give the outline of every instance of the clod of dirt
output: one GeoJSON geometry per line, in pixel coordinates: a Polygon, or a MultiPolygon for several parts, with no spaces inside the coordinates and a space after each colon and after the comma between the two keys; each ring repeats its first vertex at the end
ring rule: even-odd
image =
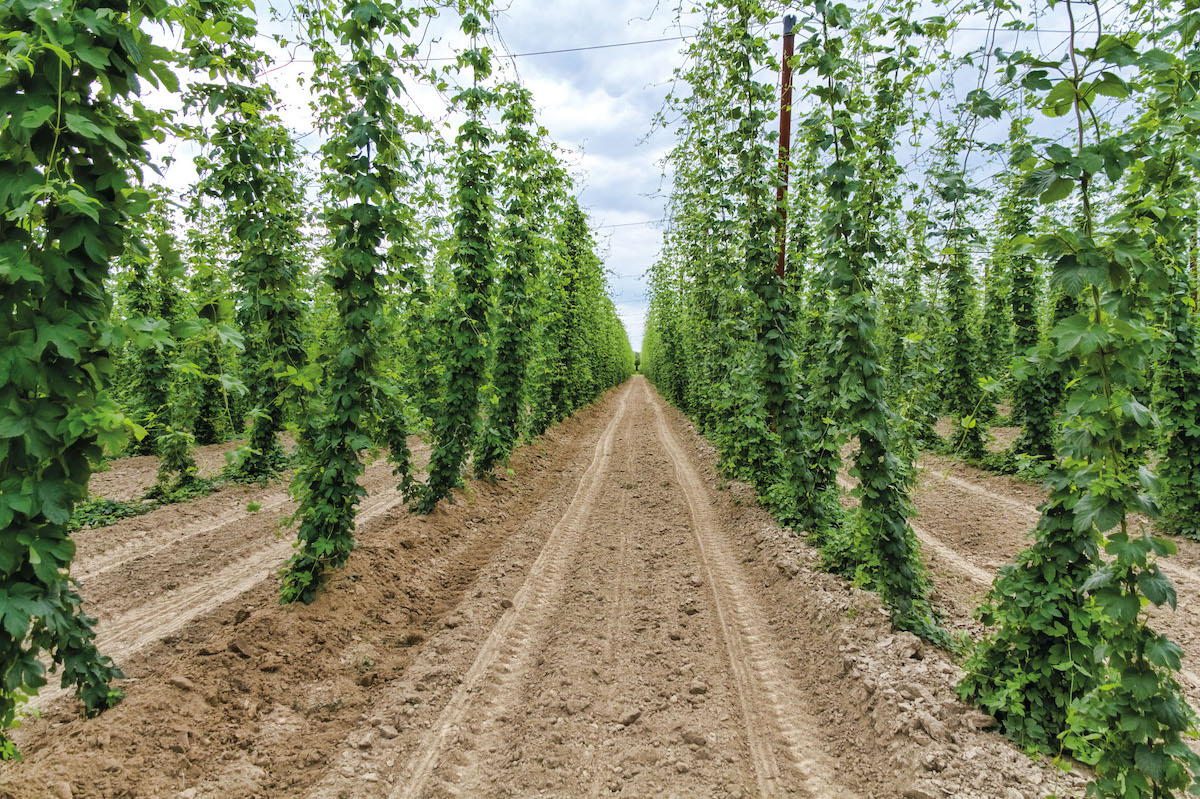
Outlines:
{"type": "Polygon", "coordinates": [[[230,641],[227,647],[229,651],[234,653],[243,658],[250,658],[254,656],[254,652],[252,647],[245,639],[239,638],[235,638],[230,641]]]}
{"type": "Polygon", "coordinates": [[[630,708],[621,714],[618,719],[618,722],[624,726],[628,727],[637,721],[642,716],[642,710],[639,708],[630,708]]]}
{"type": "Polygon", "coordinates": [[[927,711],[922,710],[917,712],[917,720],[920,726],[932,739],[940,742],[944,742],[948,740],[949,734],[945,724],[935,718],[932,714],[927,711]]]}
{"type": "Polygon", "coordinates": [[[681,735],[682,741],[686,744],[702,747],[707,746],[708,740],[706,736],[694,730],[684,730],[681,735]]]}
{"type": "Polygon", "coordinates": [[[906,790],[905,790],[903,795],[904,799],[939,799],[936,795],[932,793],[928,790],[922,787],[912,787],[906,790]]]}
{"type": "Polygon", "coordinates": [[[971,730],[976,731],[989,729],[996,724],[996,719],[992,716],[976,709],[972,709],[966,713],[961,717],[961,722],[964,727],[971,730]]]}
{"type": "Polygon", "coordinates": [[[900,657],[919,660],[923,658],[923,652],[920,640],[914,635],[906,633],[898,637],[897,644],[899,648],[900,657]]]}
{"type": "Polygon", "coordinates": [[[693,695],[702,695],[708,693],[709,686],[701,680],[695,679],[689,684],[689,693],[693,695]]]}
{"type": "Polygon", "coordinates": [[[174,675],[167,681],[172,685],[186,691],[192,691],[195,687],[194,683],[189,679],[181,675],[174,675]]]}
{"type": "Polygon", "coordinates": [[[57,782],[48,786],[51,796],[55,799],[73,799],[73,791],[70,785],[65,782],[57,782]]]}

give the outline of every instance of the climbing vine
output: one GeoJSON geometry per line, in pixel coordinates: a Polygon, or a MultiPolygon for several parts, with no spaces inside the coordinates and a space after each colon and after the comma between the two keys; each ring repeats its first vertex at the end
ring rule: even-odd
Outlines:
{"type": "Polygon", "coordinates": [[[447,344],[452,350],[444,393],[435,426],[436,443],[429,469],[429,479],[417,508],[427,514],[460,483],[462,468],[476,440],[479,397],[485,379],[487,362],[486,344],[495,266],[491,185],[496,166],[490,148],[495,136],[482,116],[495,101],[494,92],[480,84],[491,75],[490,49],[477,45],[485,20],[472,11],[463,17],[462,31],[472,39],[472,46],[459,57],[459,68],[471,68],[472,84],[459,92],[455,99],[467,114],[456,139],[454,231],[451,252],[456,307],[447,344]]]}
{"type": "Polygon", "coordinates": [[[224,227],[233,235],[232,272],[241,296],[237,317],[247,343],[247,358],[252,373],[247,378],[253,399],[252,426],[246,450],[238,454],[236,472],[242,478],[260,479],[277,473],[286,459],[278,438],[288,406],[294,403],[306,358],[301,337],[303,309],[298,296],[298,278],[303,255],[301,229],[305,221],[303,186],[296,171],[298,153],[289,133],[270,115],[271,92],[233,84],[209,88],[208,103],[229,107],[209,137],[210,154],[197,162],[202,177],[197,191],[222,203],[224,227]]]}
{"type": "MultiPolygon", "coordinates": [[[[381,283],[384,278],[380,248],[405,246],[408,233],[399,191],[406,183],[403,132],[424,127],[395,102],[403,90],[402,77],[415,68],[400,62],[395,45],[384,41],[408,37],[424,12],[421,7],[405,8],[348,0],[338,8],[321,4],[303,9],[317,74],[314,84],[319,123],[329,134],[321,153],[326,166],[324,219],[331,239],[324,275],[336,305],[337,325],[334,356],[326,374],[322,406],[310,409],[302,423],[306,463],[298,470],[293,487],[300,499],[297,551],[284,569],[281,593],[284,602],[311,602],[328,572],[344,564],[354,546],[353,532],[356,509],[365,492],[357,480],[364,469],[358,453],[370,446],[386,385],[378,377],[375,323],[383,316],[381,283]],[[334,38],[351,49],[348,61],[334,48],[334,38]]],[[[404,442],[393,421],[388,443],[404,442]]],[[[394,453],[405,471],[406,448],[394,453]]]]}
{"type": "MultiPolygon", "coordinates": [[[[1080,225],[1060,224],[1037,241],[1039,251],[1052,266],[1051,283],[1067,295],[1085,297],[1078,312],[1061,320],[1053,332],[1060,358],[1077,358],[1077,374],[1068,393],[1060,448],[1034,546],[1003,571],[981,614],[994,630],[972,654],[960,691],[999,715],[1010,735],[1030,747],[1052,749],[1055,737],[1096,769],[1095,789],[1103,795],[1162,796],[1189,786],[1200,760],[1182,742],[1181,735],[1194,734],[1197,719],[1184,700],[1174,673],[1180,668],[1179,647],[1147,624],[1143,604],[1174,604],[1174,590],[1157,562],[1175,548],[1134,523],[1129,514],[1157,511],[1148,493],[1156,480],[1135,453],[1151,441],[1156,418],[1148,407],[1146,372],[1154,337],[1138,305],[1145,291],[1163,285],[1166,271],[1139,231],[1146,220],[1146,202],[1161,185],[1170,186],[1177,155],[1159,136],[1165,121],[1169,129],[1177,111],[1167,102],[1127,132],[1108,132],[1091,122],[1095,107],[1104,97],[1125,98],[1135,89],[1161,89],[1178,78],[1179,57],[1157,48],[1138,51],[1138,38],[1102,33],[1093,47],[1080,44],[1074,3],[1065,3],[1071,32],[1067,53],[1056,65],[1018,56],[1009,61],[1010,75],[1021,74],[1022,86],[1041,95],[1044,115],[1073,119],[1074,146],[1051,143],[1031,165],[1023,186],[1047,204],[1078,196],[1080,225]],[[1102,224],[1093,200],[1104,180],[1115,182],[1128,175],[1128,202],[1102,224]],[[1120,68],[1135,63],[1142,72],[1132,85],[1119,75],[1120,68]],[[1058,82],[1050,80],[1048,66],[1061,72],[1058,82]],[[1111,559],[1100,561],[1101,545],[1111,559]]],[[[1191,34],[1176,38],[1173,46],[1186,53],[1191,34]]]]}
{"type": "Polygon", "coordinates": [[[534,308],[532,290],[539,274],[538,245],[542,175],[547,155],[539,150],[535,131],[530,129],[534,120],[531,92],[519,86],[511,85],[505,88],[506,151],[502,162],[506,203],[501,233],[504,261],[497,300],[495,334],[495,363],[491,374],[496,396],[495,410],[488,419],[476,453],[475,470],[480,475],[487,475],[496,463],[507,457],[522,430],[534,308]]]}
{"type": "Polygon", "coordinates": [[[73,686],[89,716],[113,705],[122,695],[112,684],[122,673],[95,648],[93,628],[67,570],[76,549],[66,529],[75,504],[86,497],[88,479],[104,444],[116,446],[130,425],[116,409],[105,387],[113,369],[109,298],[104,288],[110,264],[124,252],[129,219],[148,210],[148,196],[138,188],[141,168],[149,159],[145,146],[160,118],[140,104],[142,85],[176,88],[164,51],[152,43],[139,22],[149,9],[95,0],[80,0],[67,4],[8,3],[0,8],[0,99],[5,121],[0,128],[0,334],[0,558],[0,759],[18,756],[8,732],[17,722],[18,706],[48,680],[41,656],[45,652],[65,686],[73,686]],[[103,80],[104,93],[92,88],[103,80]]]}

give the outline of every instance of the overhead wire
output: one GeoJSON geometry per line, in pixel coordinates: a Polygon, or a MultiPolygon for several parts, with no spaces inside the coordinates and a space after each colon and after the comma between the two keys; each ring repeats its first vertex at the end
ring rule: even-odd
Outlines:
{"type": "MultiPolygon", "coordinates": [[[[516,63],[518,59],[652,45],[693,40],[697,38],[697,34],[685,34],[617,42],[603,43],[517,52],[512,51],[497,27],[494,32],[500,48],[504,52],[494,54],[494,58],[506,60],[512,64],[517,83],[523,85],[522,77],[516,63]]],[[[1022,35],[1065,34],[1069,37],[1070,31],[1066,29],[1043,27],[1036,24],[1028,26],[996,29],[992,26],[982,27],[960,25],[953,28],[954,32],[982,32],[1002,35],[1011,34],[1019,41],[1022,35]]],[[[597,229],[612,229],[668,223],[668,218],[593,226],[597,229]]],[[[408,59],[426,66],[433,63],[447,63],[456,61],[458,56],[427,56],[408,59]]],[[[296,58],[293,52],[289,60],[270,68],[265,72],[273,72],[296,63],[312,63],[312,59],[296,58]]],[[[428,21],[422,33],[422,43],[429,35],[429,25],[428,21]]],[[[410,93],[409,96],[418,111],[428,118],[410,93]]],[[[909,166],[916,166],[921,159],[918,155],[909,166]]],[[[1055,50],[1065,44],[1065,40],[1050,49],[1055,50]]],[[[316,131],[310,131],[299,138],[309,135],[316,131]]],[[[1039,49],[1048,52],[1041,45],[1039,40],[1039,49]]],[[[617,277],[632,277],[624,274],[617,277]]],[[[1113,0],[1109,0],[1110,8],[1113,0]]]]}

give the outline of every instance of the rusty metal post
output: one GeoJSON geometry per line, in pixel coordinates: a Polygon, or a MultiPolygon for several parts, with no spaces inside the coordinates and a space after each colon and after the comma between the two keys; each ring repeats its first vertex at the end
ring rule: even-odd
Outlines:
{"type": "Polygon", "coordinates": [[[785,15],[783,22],[783,59],[781,71],[781,104],[779,141],[780,179],[777,191],[777,203],[780,216],[780,221],[777,241],[779,250],[776,273],[782,280],[785,276],[786,256],[787,191],[790,154],[792,90],[792,70],[790,62],[794,51],[794,28],[797,18],[793,15],[785,15]]]}

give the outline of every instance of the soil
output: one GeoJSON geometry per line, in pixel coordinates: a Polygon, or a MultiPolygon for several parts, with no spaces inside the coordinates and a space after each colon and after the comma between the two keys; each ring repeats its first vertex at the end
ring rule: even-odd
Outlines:
{"type": "MultiPolygon", "coordinates": [[[[89,494],[116,501],[131,502],[142,498],[155,484],[160,461],[157,456],[148,455],[119,458],[108,462],[104,470],[93,473],[89,485],[89,494]]],[[[228,454],[243,445],[245,441],[233,440],[221,443],[196,447],[193,453],[198,469],[198,476],[202,478],[214,478],[226,467],[228,454]]],[[[288,452],[295,448],[295,439],[289,434],[280,435],[280,442],[288,452]]]]}
{"type": "MultiPolygon", "coordinates": [[[[892,630],[876,598],[816,569],[816,552],[771,520],[747,487],[720,479],[711,446],[639,376],[517,451],[494,481],[478,481],[426,518],[406,512],[384,462],[368,467],[355,552],[311,606],[279,606],[275,573],[290,551],[292,506],[281,486],[244,486],[79,535],[76,565],[89,613],[101,619],[99,645],[126,670],[125,701],[96,719],[84,720],[69,696],[43,691],[40,715],[15,734],[26,762],[0,766],[0,797],[446,797],[586,796],[991,798],[1082,796],[1082,777],[1029,760],[989,727],[992,720],[953,698],[958,670],[947,654],[892,630]]],[[[950,616],[963,626],[994,560],[1012,556],[1021,534],[1004,546],[958,536],[923,508],[922,538],[939,541],[930,570],[950,616]]]]}
{"type": "MultiPolygon", "coordinates": [[[[986,447],[990,452],[999,453],[1006,451],[1019,436],[1022,428],[1011,426],[993,426],[987,428],[985,442],[986,447]]],[[[947,442],[954,442],[957,431],[950,418],[941,417],[934,426],[934,430],[947,442]]],[[[1002,406],[1000,412],[1006,412],[1002,406]]]]}
{"type": "MultiPolygon", "coordinates": [[[[988,587],[996,572],[1020,551],[1032,544],[1032,531],[1039,518],[1038,506],[1047,499],[1044,489],[1008,476],[991,474],[946,456],[927,455],[913,498],[919,515],[914,524],[927,554],[927,562],[934,561],[934,585],[950,606],[974,606],[980,593],[988,587]],[[948,571],[958,575],[957,579],[938,578],[948,571]]],[[[1168,634],[1188,652],[1200,645],[1200,626],[1190,612],[1200,600],[1200,543],[1174,538],[1179,552],[1161,563],[1165,573],[1174,581],[1178,595],[1177,609],[1155,608],[1150,612],[1153,624],[1168,634]]],[[[1186,663],[1180,679],[1193,705],[1200,706],[1200,675],[1186,663]]],[[[1130,521],[1135,530],[1150,523],[1136,515],[1130,521]]],[[[976,632],[974,624],[964,622],[963,627],[976,632]]]]}
{"type": "MultiPolygon", "coordinates": [[[[155,482],[160,460],[157,456],[147,455],[121,458],[109,462],[106,469],[93,474],[89,484],[89,494],[116,501],[132,502],[143,497],[155,482]]],[[[210,478],[215,476],[225,467],[227,454],[242,444],[237,441],[232,441],[198,447],[194,451],[199,477],[210,478]]]]}

